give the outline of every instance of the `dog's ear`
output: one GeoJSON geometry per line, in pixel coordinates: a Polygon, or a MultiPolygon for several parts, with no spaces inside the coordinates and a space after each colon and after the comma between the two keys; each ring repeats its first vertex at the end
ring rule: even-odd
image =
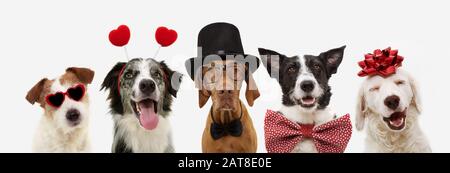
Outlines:
{"type": "Polygon", "coordinates": [[[160,62],[163,72],[165,73],[167,81],[165,81],[168,86],[168,92],[175,97],[176,97],[182,80],[182,74],[178,72],[172,70],[166,65],[164,61],[162,61],[160,62]]]}
{"type": "Polygon", "coordinates": [[[344,53],[344,48],[345,50],[346,46],[342,46],[342,47],[329,50],[329,51],[321,53],[319,56],[324,64],[326,65],[327,75],[328,78],[332,77],[330,76],[336,73],[339,66],[342,61],[344,53]]]}
{"type": "Polygon", "coordinates": [[[246,68],[246,73],[245,80],[247,84],[246,89],[245,95],[247,102],[250,105],[248,106],[253,106],[254,102],[260,95],[259,91],[256,85],[256,83],[251,72],[249,71],[247,67],[246,68]]]}
{"type": "Polygon", "coordinates": [[[196,75],[195,73],[193,77],[194,79],[195,87],[198,88],[199,103],[199,107],[201,108],[206,104],[209,99],[211,95],[210,91],[207,90],[203,84],[204,81],[203,80],[204,73],[206,73],[205,68],[206,67],[201,67],[201,69],[196,71],[196,75]]]}
{"type": "Polygon", "coordinates": [[[119,91],[118,85],[119,79],[118,79],[120,74],[124,67],[125,67],[126,63],[122,62],[118,62],[108,73],[103,82],[101,85],[101,90],[106,89],[104,90],[109,90],[108,100],[110,100],[110,106],[112,110],[113,113],[121,114],[125,113],[123,111],[123,107],[121,97],[119,91]]]}
{"type": "Polygon", "coordinates": [[[360,131],[364,128],[366,115],[368,110],[366,103],[363,86],[361,87],[358,93],[357,99],[356,110],[356,116],[355,125],[357,130],[360,131]]]}
{"type": "Polygon", "coordinates": [[[267,70],[268,74],[269,72],[270,77],[274,78],[278,80],[279,79],[279,75],[280,65],[281,62],[285,56],[277,52],[270,50],[262,48],[258,48],[259,53],[264,66],[267,70]]]}
{"type": "MultiPolygon", "coordinates": [[[[29,90],[26,96],[26,99],[29,103],[34,104],[36,102],[41,102],[40,97],[44,88],[44,84],[49,80],[47,78],[43,78],[29,90]]],[[[42,107],[42,102],[41,105],[42,107]]]]}
{"type": "Polygon", "coordinates": [[[419,114],[420,113],[422,112],[422,104],[420,95],[417,82],[409,73],[408,76],[412,92],[413,92],[412,105],[415,106],[415,107],[419,114]]]}
{"type": "Polygon", "coordinates": [[[201,89],[199,89],[199,107],[201,108],[206,104],[209,99],[211,95],[211,93],[205,89],[203,88],[201,89]]]}
{"type": "Polygon", "coordinates": [[[66,69],[66,72],[70,72],[74,73],[81,82],[85,84],[90,84],[93,80],[95,72],[90,69],[86,68],[72,67],[70,67],[66,69]]]}

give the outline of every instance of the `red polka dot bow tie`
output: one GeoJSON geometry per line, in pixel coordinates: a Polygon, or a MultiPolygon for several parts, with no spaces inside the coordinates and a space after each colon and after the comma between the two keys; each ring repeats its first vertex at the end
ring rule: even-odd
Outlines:
{"type": "Polygon", "coordinates": [[[289,120],[279,113],[267,109],[264,125],[265,138],[266,148],[269,153],[288,153],[292,151],[298,143],[305,139],[312,139],[319,153],[343,153],[350,139],[352,132],[352,127],[349,115],[348,114],[319,126],[298,124],[289,120]]]}

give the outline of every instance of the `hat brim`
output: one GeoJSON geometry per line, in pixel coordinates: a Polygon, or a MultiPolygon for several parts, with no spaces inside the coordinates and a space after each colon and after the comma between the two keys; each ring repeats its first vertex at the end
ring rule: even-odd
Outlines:
{"type": "MultiPolygon", "coordinates": [[[[186,69],[188,74],[193,81],[194,79],[194,77],[200,67],[206,64],[208,64],[212,61],[219,60],[217,59],[209,59],[205,60],[201,57],[194,57],[185,61],[185,67],[186,69]],[[194,63],[196,62],[202,62],[200,63],[194,63]]],[[[258,69],[260,65],[260,61],[258,57],[251,55],[247,54],[243,54],[243,55],[245,58],[245,60],[243,61],[236,61],[239,62],[243,63],[248,62],[256,62],[256,67],[254,66],[250,66],[249,69],[250,72],[253,73],[258,69]]],[[[222,60],[226,60],[226,55],[220,55],[220,57],[222,60]]],[[[237,59],[240,60],[242,59],[237,59]]]]}

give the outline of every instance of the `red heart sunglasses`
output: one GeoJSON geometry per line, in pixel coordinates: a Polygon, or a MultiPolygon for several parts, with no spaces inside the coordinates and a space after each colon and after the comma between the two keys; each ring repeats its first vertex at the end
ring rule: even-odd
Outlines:
{"type": "Polygon", "coordinates": [[[83,97],[85,93],[85,87],[83,84],[79,84],[75,86],[68,89],[67,90],[66,92],[62,92],[60,91],[53,94],[49,94],[45,97],[46,103],[53,107],[58,108],[63,104],[66,95],[73,100],[78,101],[80,101],[83,97]]]}

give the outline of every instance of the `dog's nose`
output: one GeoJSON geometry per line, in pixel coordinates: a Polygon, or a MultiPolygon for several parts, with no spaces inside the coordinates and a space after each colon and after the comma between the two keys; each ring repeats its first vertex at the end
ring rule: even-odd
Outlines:
{"type": "Polygon", "coordinates": [[[397,109],[397,108],[399,105],[400,98],[399,97],[395,95],[391,95],[391,96],[386,97],[384,101],[384,104],[389,108],[393,110],[397,109]]]}
{"type": "Polygon", "coordinates": [[[227,95],[231,95],[233,92],[233,90],[218,90],[218,94],[222,96],[227,95]]]}
{"type": "Polygon", "coordinates": [[[152,80],[146,79],[144,80],[142,80],[139,84],[139,89],[142,91],[140,92],[147,93],[152,93],[155,89],[155,84],[152,80]]]}
{"type": "Polygon", "coordinates": [[[312,91],[314,89],[314,85],[313,81],[307,80],[309,81],[303,81],[300,83],[300,87],[304,92],[308,92],[308,93],[312,91]]]}
{"type": "Polygon", "coordinates": [[[66,114],[66,119],[70,121],[71,122],[75,122],[79,120],[80,116],[80,112],[76,109],[70,109],[66,114]]]}

